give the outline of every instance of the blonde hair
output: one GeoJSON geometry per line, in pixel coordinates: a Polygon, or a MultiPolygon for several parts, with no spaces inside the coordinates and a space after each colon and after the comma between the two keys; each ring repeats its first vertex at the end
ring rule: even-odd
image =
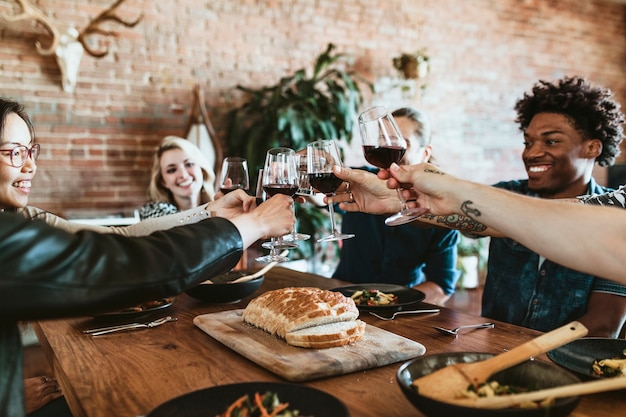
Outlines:
{"type": "Polygon", "coordinates": [[[160,160],[164,152],[174,149],[180,149],[186,154],[193,158],[195,162],[199,165],[203,174],[203,186],[200,193],[200,203],[203,204],[213,201],[215,194],[214,184],[215,180],[215,176],[214,172],[205,156],[201,152],[199,148],[186,139],[175,136],[166,136],[162,141],[155,154],[152,167],[150,183],[148,189],[149,198],[153,201],[166,201],[175,205],[175,202],[171,193],[168,189],[163,186],[163,178],[161,173],[160,160]]]}

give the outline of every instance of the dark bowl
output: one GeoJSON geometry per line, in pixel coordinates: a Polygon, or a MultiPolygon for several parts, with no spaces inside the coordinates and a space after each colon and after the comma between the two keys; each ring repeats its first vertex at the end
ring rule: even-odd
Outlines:
{"type": "Polygon", "coordinates": [[[249,281],[238,283],[230,283],[235,279],[253,273],[248,271],[236,270],[238,271],[230,271],[221,275],[209,278],[214,284],[200,284],[186,290],[187,294],[201,301],[209,303],[233,303],[251,295],[257,291],[264,281],[264,275],[249,281]]]}
{"type": "MultiPolygon", "coordinates": [[[[412,381],[418,378],[429,374],[436,370],[452,364],[473,362],[485,360],[495,355],[488,353],[478,353],[462,352],[427,355],[404,363],[397,372],[397,377],[400,387],[407,398],[421,412],[429,417],[448,417],[452,416],[475,417],[494,417],[498,416],[531,417],[565,417],[578,405],[579,397],[568,397],[555,400],[554,404],[549,409],[543,408],[524,409],[520,408],[496,409],[485,409],[466,407],[443,402],[419,395],[418,391],[412,386],[412,381]]],[[[549,363],[534,361],[528,361],[495,374],[489,380],[496,380],[502,384],[506,384],[527,387],[531,386],[538,389],[567,385],[580,382],[580,379],[570,372],[549,363]]]]}
{"type": "Polygon", "coordinates": [[[328,393],[314,388],[303,385],[274,382],[248,382],[210,387],[195,391],[170,400],[150,412],[147,417],[212,417],[224,412],[232,402],[244,395],[253,396],[256,392],[263,393],[269,391],[278,395],[279,400],[290,404],[290,409],[298,409],[303,416],[329,417],[349,417],[349,413],[346,407],[339,399],[328,393]]]}

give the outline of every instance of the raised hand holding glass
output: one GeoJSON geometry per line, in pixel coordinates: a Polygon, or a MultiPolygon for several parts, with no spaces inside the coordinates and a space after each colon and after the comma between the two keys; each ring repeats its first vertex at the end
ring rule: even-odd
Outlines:
{"type": "MultiPolygon", "coordinates": [[[[369,163],[379,168],[388,169],[392,163],[399,163],[402,159],[407,148],[407,143],[390,112],[385,107],[377,106],[365,111],[360,115],[358,120],[362,143],[363,150],[365,158],[369,163]]],[[[425,208],[408,208],[405,200],[402,195],[401,188],[397,188],[397,193],[402,205],[401,211],[386,219],[385,223],[390,226],[401,225],[412,221],[427,211],[425,208]]]]}

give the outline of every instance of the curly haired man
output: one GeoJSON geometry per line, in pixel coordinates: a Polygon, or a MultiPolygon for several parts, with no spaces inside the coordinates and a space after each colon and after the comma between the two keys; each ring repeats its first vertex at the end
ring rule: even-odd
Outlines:
{"type": "MultiPolygon", "coordinates": [[[[626,208],[626,188],[615,191],[599,186],[592,177],[594,165],[609,166],[615,161],[623,134],[624,117],[610,90],[592,85],[580,77],[567,77],[552,83],[540,81],[516,103],[517,120],[524,137],[522,157],[529,179],[497,183],[495,187],[536,198],[607,205],[626,208]]],[[[626,286],[570,269],[542,257],[516,241],[504,238],[502,232],[478,221],[478,211],[465,207],[469,200],[464,203],[460,213],[428,213],[421,216],[418,222],[455,229],[477,236],[491,236],[488,265],[488,272],[482,299],[482,316],[543,331],[548,331],[574,320],[579,320],[589,329],[588,336],[617,337],[626,319],[626,286]]],[[[351,200],[340,193],[332,199],[342,210],[381,214],[394,212],[399,207],[392,191],[379,180],[390,178],[383,172],[377,175],[343,168],[334,172],[340,179],[350,182],[351,200]]],[[[598,261],[596,249],[595,256],[582,252],[577,255],[591,265],[598,261]]],[[[538,238],[530,241],[534,248],[542,239],[538,238]]],[[[563,210],[563,204],[554,204],[555,210],[563,210]]],[[[545,219],[537,217],[537,224],[545,224],[545,219]]],[[[516,222],[517,217],[511,216],[509,222],[516,222]]],[[[536,228],[536,224],[528,224],[528,229],[536,228]]],[[[585,245],[595,250],[592,242],[585,245]]],[[[567,263],[580,265],[576,260],[567,263]]],[[[586,266],[585,271],[594,270],[586,266]]],[[[412,166],[419,171],[420,166],[412,166]]]]}
{"type": "MultiPolygon", "coordinates": [[[[591,84],[581,77],[567,77],[552,83],[540,81],[516,103],[517,121],[524,137],[524,149],[521,156],[529,179],[496,183],[496,187],[531,196],[547,199],[569,199],[584,195],[602,194],[612,190],[598,185],[592,177],[593,165],[611,166],[619,152],[619,145],[623,137],[622,125],[624,118],[618,103],[613,100],[611,91],[591,84]]],[[[506,238],[492,238],[490,244],[488,271],[483,297],[482,314],[487,317],[543,331],[547,331],[573,320],[579,320],[588,328],[590,336],[617,337],[626,317],[626,287],[583,273],[566,268],[542,257],[513,240],[506,238]]]]}

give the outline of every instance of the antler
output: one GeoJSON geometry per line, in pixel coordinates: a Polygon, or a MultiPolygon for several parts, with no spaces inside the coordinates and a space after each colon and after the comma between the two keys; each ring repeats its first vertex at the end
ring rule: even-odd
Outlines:
{"type": "Polygon", "coordinates": [[[59,31],[42,11],[38,9],[26,0],[15,0],[19,3],[23,10],[21,14],[10,16],[4,13],[1,15],[4,19],[10,22],[29,19],[34,19],[45,27],[52,35],[52,44],[46,49],[42,48],[41,44],[38,40],[36,44],[38,52],[42,55],[49,55],[53,54],[59,42],[59,31]]]}
{"type": "Polygon", "coordinates": [[[78,37],[78,41],[82,44],[86,52],[95,57],[102,57],[109,53],[108,45],[104,50],[96,50],[92,48],[87,44],[86,39],[87,36],[94,34],[106,36],[115,36],[117,32],[103,30],[98,27],[99,24],[105,21],[110,20],[117,22],[127,27],[133,27],[139,23],[143,17],[143,13],[133,22],[125,21],[116,15],[115,10],[126,0],[117,0],[110,8],[104,11],[91,21],[87,27],[82,31],[78,37]]]}

